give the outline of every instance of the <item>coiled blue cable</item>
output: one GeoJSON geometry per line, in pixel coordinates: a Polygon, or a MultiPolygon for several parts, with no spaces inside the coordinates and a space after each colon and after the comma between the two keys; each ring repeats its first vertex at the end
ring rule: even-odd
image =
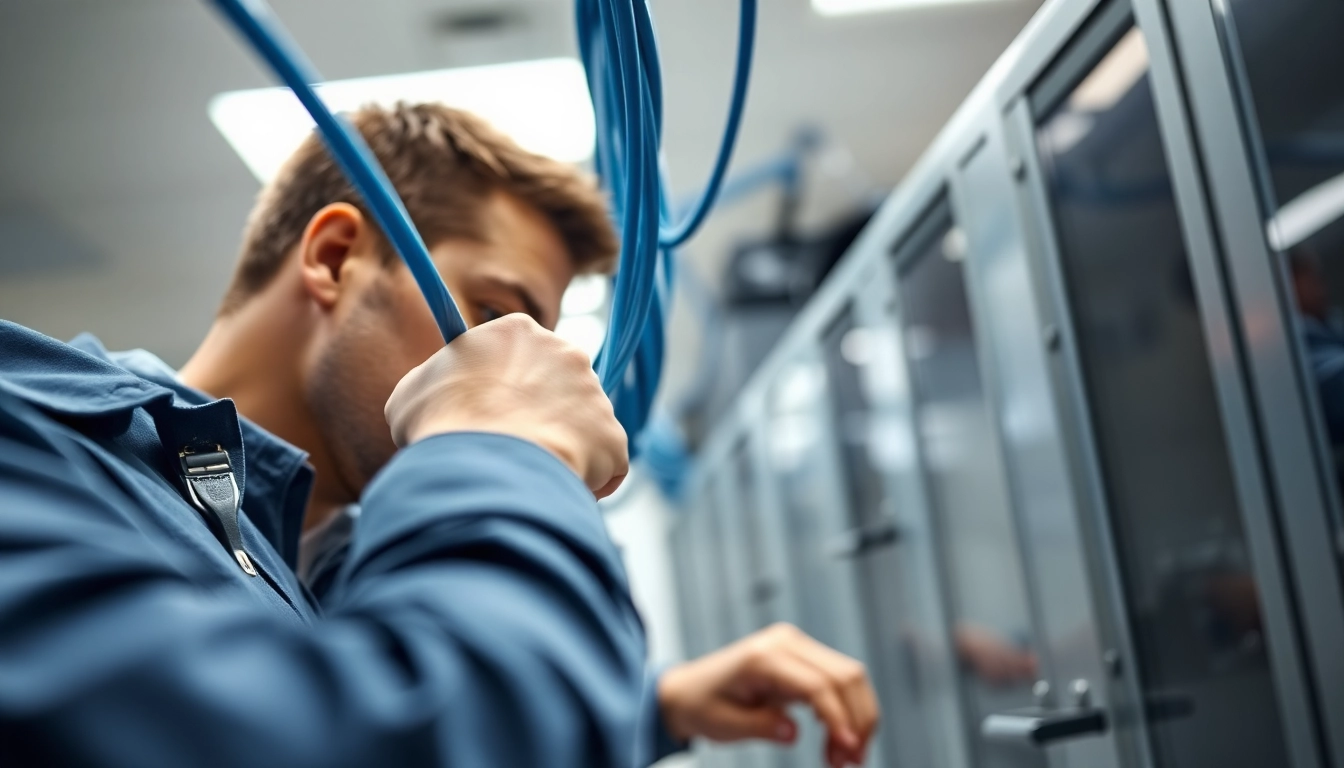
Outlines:
{"type": "Polygon", "coordinates": [[[685,242],[705,220],[723,184],[744,110],[754,48],[757,0],[741,0],[739,42],[733,92],[723,136],[708,182],[686,218],[674,224],[660,166],[663,103],[661,73],[652,19],[645,0],[577,0],[576,13],[580,53],[585,65],[598,123],[597,171],[612,194],[613,208],[622,233],[621,267],[615,279],[611,322],[596,365],[604,387],[615,403],[617,415],[633,439],[648,419],[661,370],[665,312],[670,303],[673,269],[672,249],[685,242]]]}
{"type": "MultiPolygon", "coordinates": [[[[711,175],[696,205],[682,222],[673,224],[660,162],[662,121],[662,81],[652,19],[645,0],[575,0],[581,49],[598,125],[597,172],[612,193],[613,211],[621,233],[622,246],[607,337],[595,365],[621,422],[633,439],[647,422],[661,374],[666,310],[670,304],[673,269],[672,249],[688,240],[705,220],[721,188],[740,127],[754,47],[757,0],[742,0],[736,73],[727,121],[711,175]]],[[[327,109],[311,87],[321,79],[263,0],[210,0],[248,41],[309,112],[330,152],[364,199],[374,217],[415,278],[447,343],[466,331],[466,325],[396,191],[359,133],[327,109]]]]}
{"type": "Polygon", "coordinates": [[[754,49],[757,6],[755,0],[744,0],[741,4],[737,56],[733,90],[729,110],[720,145],[710,177],[700,198],[681,224],[664,226],[660,231],[660,244],[665,248],[675,248],[685,243],[701,226],[714,206],[726,175],[739,131],[746,98],[754,49]]]}

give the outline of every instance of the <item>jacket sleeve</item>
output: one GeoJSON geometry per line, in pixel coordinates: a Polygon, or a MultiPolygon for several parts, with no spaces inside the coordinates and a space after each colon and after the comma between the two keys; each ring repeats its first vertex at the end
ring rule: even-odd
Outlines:
{"type": "Polygon", "coordinates": [[[129,501],[74,443],[0,410],[0,765],[179,766],[627,766],[639,759],[645,681],[643,636],[616,552],[607,538],[590,492],[561,463],[535,445],[496,435],[459,435],[430,438],[401,452],[367,489],[352,551],[328,604],[327,617],[312,625],[289,624],[250,603],[217,597],[184,576],[168,557],[151,550],[123,512],[129,501]]]}
{"type": "Polygon", "coordinates": [[[648,765],[675,754],[688,750],[690,746],[689,742],[678,740],[667,728],[657,697],[657,687],[662,671],[650,669],[647,674],[646,683],[646,695],[641,727],[644,739],[639,748],[644,750],[639,761],[640,765],[648,765]]]}

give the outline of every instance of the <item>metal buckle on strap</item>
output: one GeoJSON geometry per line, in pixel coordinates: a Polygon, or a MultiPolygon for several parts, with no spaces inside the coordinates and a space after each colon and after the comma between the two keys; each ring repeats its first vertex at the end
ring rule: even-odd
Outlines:
{"type": "Polygon", "coordinates": [[[223,530],[228,548],[244,572],[251,576],[258,576],[258,571],[244,549],[238,519],[241,496],[228,454],[217,444],[214,451],[195,451],[184,448],[179,452],[181,467],[192,504],[200,511],[214,516],[223,530]]]}

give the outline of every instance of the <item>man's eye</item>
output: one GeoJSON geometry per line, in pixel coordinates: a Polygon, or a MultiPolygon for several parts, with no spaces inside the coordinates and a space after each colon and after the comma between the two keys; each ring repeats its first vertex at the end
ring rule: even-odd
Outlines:
{"type": "Polygon", "coordinates": [[[486,323],[501,317],[506,313],[493,307],[483,305],[479,307],[480,323],[486,323]]]}

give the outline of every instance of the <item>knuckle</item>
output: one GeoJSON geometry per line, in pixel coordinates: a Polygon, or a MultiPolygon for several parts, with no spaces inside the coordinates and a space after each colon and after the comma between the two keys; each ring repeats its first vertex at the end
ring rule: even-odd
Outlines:
{"type": "Polygon", "coordinates": [[[516,314],[507,314],[481,326],[483,328],[493,328],[502,331],[514,331],[521,327],[520,315],[516,314]]]}
{"type": "Polygon", "coordinates": [[[771,648],[763,642],[748,642],[742,649],[743,654],[742,658],[744,665],[750,668],[759,668],[768,664],[772,654],[771,648]]]}
{"type": "Polygon", "coordinates": [[[564,353],[569,362],[576,367],[585,368],[590,368],[590,360],[587,354],[583,350],[572,344],[567,344],[564,353]]]}
{"type": "Polygon", "coordinates": [[[803,635],[802,631],[792,623],[780,621],[773,624],[767,629],[767,633],[776,641],[790,642],[797,639],[803,635]]]}
{"type": "Polygon", "coordinates": [[[530,316],[522,313],[511,313],[497,319],[491,323],[487,324],[487,327],[491,325],[499,327],[501,331],[513,334],[520,334],[531,330],[537,325],[530,316]]]}
{"type": "Polygon", "coordinates": [[[801,686],[804,693],[813,704],[819,708],[826,708],[833,704],[832,692],[831,688],[822,677],[805,679],[801,686]]]}
{"type": "Polygon", "coordinates": [[[844,668],[841,674],[841,681],[847,685],[854,686],[864,684],[868,679],[868,671],[866,667],[863,663],[856,661],[850,661],[844,668]]]}

